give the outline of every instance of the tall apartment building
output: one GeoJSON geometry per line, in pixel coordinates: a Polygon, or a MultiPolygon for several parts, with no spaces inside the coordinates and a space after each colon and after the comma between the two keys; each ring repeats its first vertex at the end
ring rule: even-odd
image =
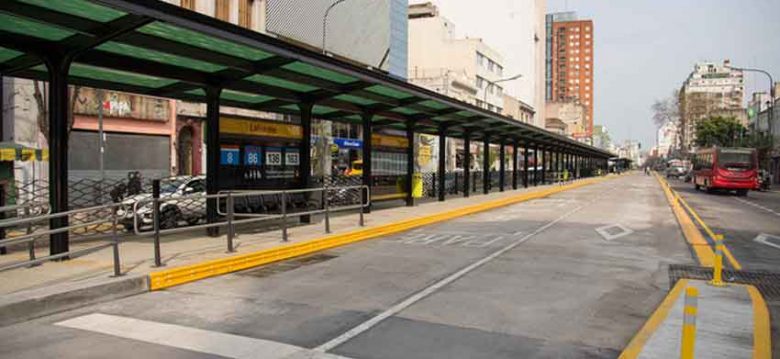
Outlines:
{"type": "Polygon", "coordinates": [[[586,110],[583,132],[574,134],[574,138],[591,138],[593,131],[593,76],[594,50],[593,37],[594,32],[592,20],[578,20],[575,12],[547,14],[546,23],[546,37],[547,41],[546,56],[546,101],[564,101],[577,102],[585,106],[586,110]]]}
{"type": "Polygon", "coordinates": [[[711,116],[721,116],[734,117],[747,126],[747,113],[743,106],[744,94],[744,79],[742,71],[731,67],[729,60],[724,60],[722,64],[710,62],[703,62],[695,64],[694,69],[683,84],[679,93],[680,101],[680,131],[683,150],[691,151],[694,147],[696,123],[711,116]]]}
{"type": "Polygon", "coordinates": [[[499,113],[503,111],[504,87],[493,82],[504,77],[503,57],[479,38],[455,38],[454,33],[454,24],[439,14],[438,8],[431,3],[409,5],[409,28],[408,55],[409,61],[408,76],[410,82],[499,113]]]}

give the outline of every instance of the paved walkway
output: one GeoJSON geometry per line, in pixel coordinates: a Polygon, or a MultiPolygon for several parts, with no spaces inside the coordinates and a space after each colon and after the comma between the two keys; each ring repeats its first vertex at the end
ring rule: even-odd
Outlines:
{"type": "MultiPolygon", "coordinates": [[[[161,238],[162,261],[166,267],[173,267],[225,257],[234,254],[247,253],[277,246],[282,243],[280,230],[272,230],[248,226],[238,226],[235,242],[236,253],[227,254],[226,236],[208,237],[203,230],[167,235],[161,238]]],[[[31,289],[43,288],[55,284],[82,282],[108,282],[113,272],[113,256],[111,247],[102,250],[64,262],[49,262],[35,268],[21,268],[0,273],[3,284],[0,288],[0,295],[31,289]]],[[[552,185],[516,189],[503,192],[493,192],[487,195],[479,193],[467,198],[459,196],[448,197],[446,202],[427,201],[414,207],[399,206],[391,207],[392,203],[382,202],[375,204],[378,209],[365,216],[365,223],[368,228],[418,217],[423,214],[427,215],[509,197],[529,191],[542,190],[552,185]]],[[[124,275],[142,275],[161,269],[154,266],[152,237],[127,237],[120,246],[121,267],[124,275]]],[[[313,224],[293,227],[288,230],[290,243],[306,241],[326,235],[321,217],[315,217],[313,224]]],[[[335,214],[331,219],[331,232],[337,234],[359,229],[357,212],[335,214]]],[[[21,249],[4,256],[0,256],[0,264],[27,259],[27,251],[21,249]]],[[[71,244],[73,250],[95,246],[97,242],[71,244]]],[[[38,256],[46,255],[48,248],[39,248],[38,256]]],[[[39,242],[47,241],[43,237],[39,242]]]]}

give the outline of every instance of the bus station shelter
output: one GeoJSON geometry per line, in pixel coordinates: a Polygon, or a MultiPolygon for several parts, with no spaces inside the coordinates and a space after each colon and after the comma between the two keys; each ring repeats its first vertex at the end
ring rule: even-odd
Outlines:
{"type": "MultiPolygon", "coordinates": [[[[518,149],[522,147],[525,167],[521,185],[529,186],[528,170],[529,154],[544,160],[548,169],[607,169],[608,152],[413,85],[373,69],[345,62],[289,43],[157,0],[5,0],[0,2],[0,75],[48,81],[50,206],[53,213],[68,210],[68,85],[78,85],[181,100],[206,104],[207,194],[220,191],[220,106],[226,106],[294,115],[301,127],[299,187],[311,187],[311,156],[312,118],[353,123],[363,126],[363,184],[371,186],[372,177],[371,150],[373,129],[384,127],[405,131],[409,140],[417,133],[438,135],[441,144],[449,137],[463,139],[467,153],[472,141],[500,145],[499,188],[505,188],[505,146],[513,146],[513,163],[518,164],[518,149]]],[[[68,233],[57,233],[50,238],[52,254],[68,252],[68,233]]],[[[438,200],[444,200],[445,145],[441,145],[438,167],[438,200]]],[[[407,187],[412,185],[414,146],[407,146],[407,187]]],[[[464,195],[469,196],[469,156],[465,156],[464,195]]],[[[208,203],[208,220],[217,219],[216,203],[208,203]]],[[[67,218],[56,218],[50,224],[52,228],[67,226],[67,218]]],[[[490,176],[488,156],[484,156],[483,176],[490,176]]],[[[512,171],[512,188],[518,188],[518,171],[512,171]]],[[[483,180],[485,192],[490,180],[483,180]]]]}

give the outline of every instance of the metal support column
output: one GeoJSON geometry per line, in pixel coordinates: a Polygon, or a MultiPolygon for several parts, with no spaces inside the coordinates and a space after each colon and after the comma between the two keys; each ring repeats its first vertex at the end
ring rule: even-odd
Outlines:
{"type": "Polygon", "coordinates": [[[471,174],[470,169],[471,165],[470,148],[470,133],[467,129],[464,133],[464,149],[463,172],[463,191],[464,197],[469,197],[470,192],[471,180],[471,174]]]}
{"type": "Polygon", "coordinates": [[[446,180],[445,176],[446,172],[446,125],[442,124],[439,127],[439,142],[438,165],[438,169],[437,174],[439,183],[438,190],[438,201],[445,201],[445,192],[446,180]]]}
{"type": "Polygon", "coordinates": [[[489,135],[484,133],[483,144],[483,194],[488,194],[490,189],[490,178],[491,180],[490,171],[490,163],[489,159],[490,157],[490,150],[489,135]]]}
{"type": "Polygon", "coordinates": [[[512,167],[513,171],[512,182],[512,187],[515,191],[518,187],[518,177],[520,170],[519,172],[518,163],[518,155],[519,157],[518,151],[519,149],[518,144],[518,140],[514,138],[513,145],[513,165],[512,167]]]}
{"type": "MultiPolygon", "coordinates": [[[[219,125],[221,88],[217,87],[205,88],[206,98],[206,139],[207,155],[206,188],[207,194],[218,194],[220,187],[219,183],[220,179],[220,138],[219,125]]],[[[218,207],[217,199],[213,198],[207,200],[207,223],[213,223],[217,222],[218,213],[217,211],[218,207]]],[[[206,232],[213,237],[219,235],[219,227],[209,227],[206,232]]]]}
{"type": "Polygon", "coordinates": [[[548,153],[546,148],[542,148],[541,151],[540,155],[541,155],[540,159],[541,165],[541,171],[540,175],[541,183],[542,185],[546,184],[547,178],[546,174],[547,168],[548,157],[547,155],[548,153]]]}
{"type": "MultiPolygon", "coordinates": [[[[362,114],[363,147],[362,156],[363,165],[362,180],[362,184],[370,189],[372,186],[372,152],[373,148],[372,143],[373,114],[367,112],[362,114]]],[[[363,208],[363,213],[370,213],[371,210],[370,205],[363,208]]]]}
{"type": "Polygon", "coordinates": [[[540,150],[538,144],[536,144],[534,148],[534,179],[533,177],[534,183],[533,181],[534,186],[538,186],[539,182],[540,172],[540,168],[539,168],[541,156],[540,155],[540,150]]]}
{"type": "MultiPolygon", "coordinates": [[[[312,184],[311,181],[311,147],[312,125],[312,111],[314,104],[312,103],[301,103],[298,105],[300,112],[300,118],[302,134],[299,156],[299,172],[301,188],[310,188],[312,184]]],[[[304,215],[300,217],[300,223],[311,223],[311,215],[304,215]]],[[[306,192],[305,194],[308,203],[308,201],[312,193],[306,192]]]]}
{"type": "Polygon", "coordinates": [[[505,140],[502,136],[499,141],[499,191],[502,192],[504,191],[505,181],[505,149],[506,145],[505,140]]]}
{"type": "Polygon", "coordinates": [[[529,162],[529,145],[527,141],[524,146],[524,152],[523,157],[524,161],[523,168],[523,187],[528,189],[529,185],[529,166],[528,168],[529,162]]]}
{"type": "MultiPolygon", "coordinates": [[[[48,108],[49,130],[49,191],[50,209],[52,213],[64,212],[68,210],[68,102],[68,87],[67,80],[72,58],[63,56],[53,56],[45,60],[49,79],[49,99],[48,108]]],[[[50,234],[50,254],[54,255],[69,252],[69,237],[68,232],[50,234]]],[[[68,217],[59,217],[50,219],[50,228],[55,229],[68,226],[68,217]]]]}
{"type": "Polygon", "coordinates": [[[406,136],[408,144],[408,147],[406,151],[406,171],[405,180],[406,202],[407,206],[414,206],[413,187],[413,182],[415,166],[414,165],[415,161],[414,144],[414,130],[415,122],[412,120],[406,120],[406,136]]]}

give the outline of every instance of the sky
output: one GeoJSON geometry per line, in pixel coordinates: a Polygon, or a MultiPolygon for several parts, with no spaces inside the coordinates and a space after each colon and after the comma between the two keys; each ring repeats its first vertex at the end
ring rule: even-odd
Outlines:
{"type": "MultiPolygon", "coordinates": [[[[594,123],[606,125],[616,143],[629,139],[641,141],[643,150],[650,148],[655,142],[655,128],[650,107],[655,100],[670,96],[673,90],[679,89],[697,61],[721,62],[728,58],[734,66],[761,68],[768,71],[780,82],[780,0],[547,0],[547,12],[576,11],[581,19],[588,18],[594,20],[594,123]]],[[[433,0],[441,8],[441,14],[455,23],[457,32],[464,36],[479,37],[504,54],[507,64],[505,73],[533,71],[529,54],[519,54],[516,49],[527,41],[525,34],[532,19],[533,0],[433,0]],[[514,27],[519,31],[508,31],[514,27]]],[[[746,74],[746,98],[754,91],[768,91],[769,83],[764,74],[746,74]]],[[[506,87],[522,99],[529,96],[521,83],[506,87]]],[[[410,4],[423,1],[411,0],[410,4]]]]}

